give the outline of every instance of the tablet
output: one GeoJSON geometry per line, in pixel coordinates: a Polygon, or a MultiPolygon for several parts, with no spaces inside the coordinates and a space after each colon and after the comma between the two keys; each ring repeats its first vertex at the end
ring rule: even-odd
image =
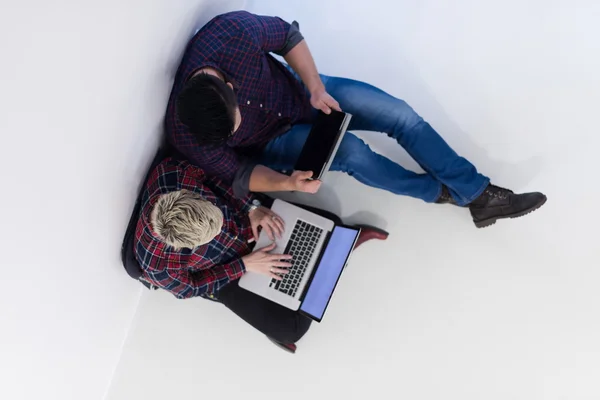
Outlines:
{"type": "Polygon", "coordinates": [[[349,125],[352,115],[347,113],[332,110],[330,114],[326,114],[320,111],[313,125],[299,157],[294,168],[297,171],[313,171],[313,179],[321,180],[325,174],[329,169],[349,125]]]}

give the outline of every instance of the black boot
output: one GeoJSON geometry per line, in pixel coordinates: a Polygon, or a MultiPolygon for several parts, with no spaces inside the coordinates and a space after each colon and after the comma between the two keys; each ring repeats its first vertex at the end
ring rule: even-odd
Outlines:
{"type": "Polygon", "coordinates": [[[520,194],[515,194],[510,190],[501,188],[490,184],[480,196],[469,205],[469,208],[476,227],[481,228],[492,225],[499,219],[521,217],[539,208],[545,203],[547,199],[545,195],[539,192],[520,194]]]}
{"type": "Polygon", "coordinates": [[[448,189],[445,185],[442,185],[442,190],[440,195],[438,198],[435,202],[437,204],[448,204],[457,205],[456,201],[453,198],[450,193],[448,189]]]}

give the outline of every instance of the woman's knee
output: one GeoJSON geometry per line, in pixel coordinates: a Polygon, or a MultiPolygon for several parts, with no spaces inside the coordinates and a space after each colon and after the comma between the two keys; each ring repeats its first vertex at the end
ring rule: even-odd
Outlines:
{"type": "Polygon", "coordinates": [[[294,323],[289,325],[285,328],[271,334],[271,338],[284,343],[296,343],[306,334],[309,329],[311,324],[311,320],[299,314],[298,314],[295,319],[294,323]]]}
{"type": "Polygon", "coordinates": [[[311,324],[311,320],[303,316],[298,315],[297,321],[296,328],[290,335],[290,343],[296,343],[307,333],[309,329],[311,324]]]}

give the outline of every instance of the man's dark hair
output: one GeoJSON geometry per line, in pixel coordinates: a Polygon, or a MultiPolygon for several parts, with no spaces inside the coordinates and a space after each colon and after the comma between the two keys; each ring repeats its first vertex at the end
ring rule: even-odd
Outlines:
{"type": "Polygon", "coordinates": [[[212,75],[202,73],[189,80],[179,95],[177,101],[177,111],[179,120],[189,128],[199,144],[223,144],[233,133],[235,125],[235,113],[237,106],[237,100],[234,91],[222,80],[212,75]]]}

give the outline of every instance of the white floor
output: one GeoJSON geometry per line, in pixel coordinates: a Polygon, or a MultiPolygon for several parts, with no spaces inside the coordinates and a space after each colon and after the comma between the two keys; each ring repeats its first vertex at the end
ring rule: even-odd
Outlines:
{"type": "MultiPolygon", "coordinates": [[[[248,1],[250,11],[298,20],[321,71],[369,81],[406,100],[439,131],[458,152],[471,160],[498,184],[520,191],[542,190],[550,197],[546,207],[523,219],[502,222],[486,230],[475,230],[467,210],[444,206],[435,206],[364,187],[346,176],[331,174],[319,195],[301,199],[339,213],[349,222],[375,223],[392,233],[386,243],[370,243],[357,251],[322,324],[314,324],[294,357],[279,351],[262,336],[219,305],[198,299],[180,302],[165,292],[144,293],[107,399],[112,400],[149,399],[269,399],[344,398],[500,400],[600,399],[600,290],[600,252],[595,232],[599,222],[597,163],[600,53],[598,44],[600,7],[593,1],[540,0],[492,2],[424,0],[418,1],[264,1],[248,1]]],[[[376,150],[413,168],[417,168],[401,149],[378,133],[364,134],[376,150]]]]}

